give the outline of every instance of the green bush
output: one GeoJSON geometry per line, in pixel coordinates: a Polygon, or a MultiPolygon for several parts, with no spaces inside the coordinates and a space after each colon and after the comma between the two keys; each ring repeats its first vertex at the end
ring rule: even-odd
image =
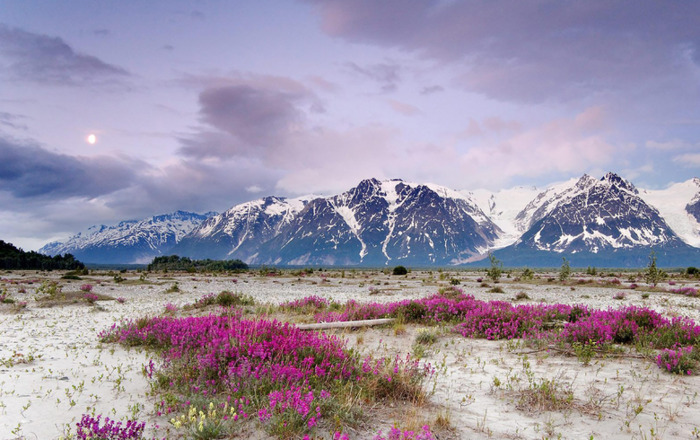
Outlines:
{"type": "Polygon", "coordinates": [[[400,265],[393,268],[393,275],[405,275],[409,272],[408,271],[406,267],[400,265]]]}

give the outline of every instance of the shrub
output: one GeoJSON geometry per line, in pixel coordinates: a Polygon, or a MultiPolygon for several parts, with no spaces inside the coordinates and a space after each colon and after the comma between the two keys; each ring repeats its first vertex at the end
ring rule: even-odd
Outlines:
{"type": "Polygon", "coordinates": [[[416,344],[421,344],[430,345],[436,343],[438,338],[437,334],[429,330],[425,329],[420,329],[417,334],[415,340],[416,344]]]}
{"type": "Polygon", "coordinates": [[[531,269],[527,268],[525,268],[521,274],[520,278],[523,280],[532,280],[534,277],[534,273],[531,269]]]}
{"type": "Polygon", "coordinates": [[[395,275],[406,275],[408,272],[407,268],[403,266],[399,265],[399,266],[394,267],[392,272],[394,276],[395,275]]]}
{"type": "Polygon", "coordinates": [[[655,252],[652,250],[649,256],[649,262],[647,268],[645,272],[645,280],[647,284],[651,284],[655,287],[657,285],[662,276],[660,272],[657,267],[656,256],[655,252]]]}
{"type": "Polygon", "coordinates": [[[559,277],[559,281],[563,282],[570,278],[571,274],[571,269],[569,263],[565,257],[561,259],[563,260],[560,270],[559,277]]]}
{"type": "Polygon", "coordinates": [[[122,422],[116,422],[105,417],[104,424],[101,423],[101,415],[94,417],[87,414],[83,414],[81,421],[76,424],[77,428],[77,440],[91,440],[95,439],[106,440],[140,440],[145,426],[145,422],[140,423],[131,420],[127,421],[126,425],[122,427],[122,422]]]}
{"type": "Polygon", "coordinates": [[[489,253],[490,267],[487,271],[487,276],[492,279],[494,283],[498,282],[502,274],[502,269],[503,265],[494,255],[489,253]]]}
{"type": "Polygon", "coordinates": [[[517,293],[514,299],[515,301],[526,300],[530,299],[530,298],[527,294],[527,293],[521,291],[517,293]]]}
{"type": "Polygon", "coordinates": [[[659,367],[666,370],[671,373],[683,375],[690,375],[696,370],[700,356],[698,350],[691,346],[674,349],[665,349],[656,357],[656,362],[659,367]]]}
{"type": "Polygon", "coordinates": [[[689,276],[695,276],[700,275],[700,269],[691,266],[686,269],[686,274],[689,276]]]}

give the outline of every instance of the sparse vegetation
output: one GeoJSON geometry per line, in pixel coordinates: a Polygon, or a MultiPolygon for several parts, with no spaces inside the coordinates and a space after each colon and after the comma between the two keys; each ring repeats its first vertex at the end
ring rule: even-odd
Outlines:
{"type": "Polygon", "coordinates": [[[487,271],[487,276],[495,283],[499,282],[501,276],[503,272],[503,266],[502,262],[497,259],[493,254],[489,253],[490,268],[487,271]]]}
{"type": "Polygon", "coordinates": [[[408,274],[408,271],[406,267],[399,265],[400,266],[395,266],[392,271],[392,274],[395,275],[404,275],[408,274]]]}
{"type": "Polygon", "coordinates": [[[147,267],[147,271],[178,271],[201,272],[241,271],[248,270],[248,265],[240,260],[212,260],[208,259],[200,260],[192,260],[187,257],[180,257],[176,255],[156,257],[147,267]]]}

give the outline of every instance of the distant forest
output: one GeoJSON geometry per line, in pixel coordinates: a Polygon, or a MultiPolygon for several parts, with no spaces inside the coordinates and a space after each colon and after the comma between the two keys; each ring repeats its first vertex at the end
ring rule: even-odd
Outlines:
{"type": "Polygon", "coordinates": [[[0,240],[0,269],[22,269],[45,270],[71,270],[82,269],[85,267],[83,263],[77,260],[71,254],[59,255],[52,257],[32,251],[26,252],[10,243],[0,240]]]}
{"type": "Polygon", "coordinates": [[[157,257],[148,265],[147,270],[150,271],[167,270],[178,271],[201,272],[207,271],[211,272],[220,271],[233,271],[248,270],[248,265],[239,259],[233,260],[213,260],[209,259],[199,260],[192,260],[187,257],[180,257],[176,255],[157,257]]]}

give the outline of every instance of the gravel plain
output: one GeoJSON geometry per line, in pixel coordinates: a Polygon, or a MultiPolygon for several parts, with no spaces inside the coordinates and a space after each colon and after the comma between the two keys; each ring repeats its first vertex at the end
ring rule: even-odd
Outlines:
{"type": "MultiPolygon", "coordinates": [[[[629,273],[616,273],[604,277],[575,274],[567,284],[559,283],[555,274],[538,273],[535,281],[517,282],[517,272],[495,284],[484,285],[484,271],[413,271],[405,276],[394,276],[381,271],[335,270],[307,274],[288,271],[276,276],[262,276],[257,272],[224,275],[143,273],[131,272],[117,275],[125,281],[115,282],[115,273],[94,272],[80,280],[63,280],[59,272],[16,271],[0,273],[1,288],[16,302],[0,306],[0,440],[33,439],[55,439],[72,434],[82,414],[100,414],[115,419],[137,418],[146,422],[149,436],[177,438],[169,428],[168,419],[155,413],[149,383],[141,372],[150,359],[147,352],[98,342],[98,333],[123,320],[164,314],[167,306],[178,310],[207,294],[228,290],[252,296],[257,302],[274,304],[315,294],[333,301],[386,302],[425,297],[454,283],[466,293],[484,300],[514,301],[519,292],[529,298],[518,303],[582,304],[603,309],[634,305],[653,308],[667,316],[685,316],[700,323],[700,299],[666,291],[684,286],[698,287],[697,281],[677,279],[674,286],[662,282],[654,292],[629,273]],[[94,293],[114,298],[90,304],[82,300],[47,306],[37,289],[47,280],[58,282],[62,292],[79,293],[81,285],[91,283],[94,293]],[[633,281],[641,286],[637,290],[628,288],[633,281]],[[491,292],[495,285],[504,293],[491,292]]],[[[373,408],[371,420],[354,432],[354,438],[365,439],[394,425],[445,424],[437,438],[479,439],[492,438],[532,439],[549,438],[584,439],[679,439],[700,438],[700,376],[676,376],[660,370],[653,362],[638,355],[595,357],[587,366],[570,354],[531,348],[517,342],[466,339],[441,328],[438,342],[421,353],[424,360],[435,365],[439,373],[432,379],[429,403],[424,407],[373,408]],[[523,399],[533,384],[547,379],[573,397],[569,404],[555,410],[542,410],[523,399]]],[[[400,333],[390,326],[355,330],[333,330],[359,349],[390,354],[412,352],[419,326],[408,326],[400,333]]]]}

